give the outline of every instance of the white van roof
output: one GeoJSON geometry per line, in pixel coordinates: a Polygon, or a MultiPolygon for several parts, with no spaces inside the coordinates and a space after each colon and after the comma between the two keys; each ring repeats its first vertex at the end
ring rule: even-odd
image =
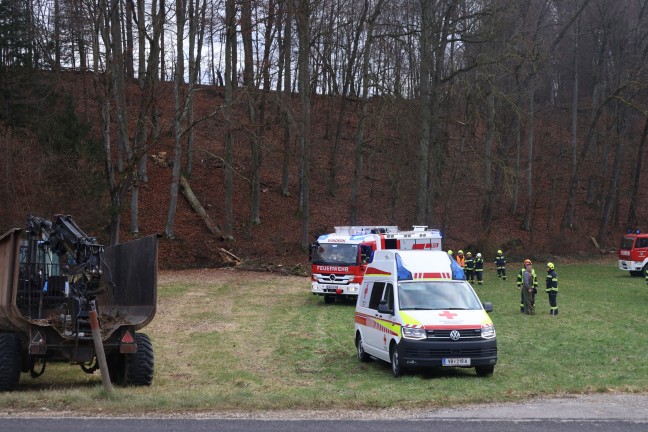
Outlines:
{"type": "Polygon", "coordinates": [[[411,280],[449,280],[453,279],[453,272],[451,258],[446,252],[442,251],[418,250],[381,250],[375,252],[373,260],[368,266],[365,273],[365,277],[388,277],[394,275],[400,280],[408,279],[411,280]]]}

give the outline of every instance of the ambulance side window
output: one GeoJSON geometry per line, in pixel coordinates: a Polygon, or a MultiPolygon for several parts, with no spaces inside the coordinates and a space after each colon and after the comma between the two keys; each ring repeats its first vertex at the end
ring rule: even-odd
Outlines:
{"type": "Polygon", "coordinates": [[[386,284],[385,291],[384,300],[386,300],[389,309],[393,311],[394,309],[394,293],[393,286],[391,283],[387,283],[389,284],[386,284]]]}
{"type": "Polygon", "coordinates": [[[383,294],[385,287],[385,282],[374,282],[372,290],[368,308],[372,309],[377,310],[381,299],[383,298],[383,294]]]}

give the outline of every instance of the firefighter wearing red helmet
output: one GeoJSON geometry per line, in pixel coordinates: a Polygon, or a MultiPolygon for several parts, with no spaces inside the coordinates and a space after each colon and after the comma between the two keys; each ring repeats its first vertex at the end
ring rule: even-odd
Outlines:
{"type": "Polygon", "coordinates": [[[532,267],[532,263],[530,259],[525,259],[523,268],[519,272],[517,278],[517,286],[521,291],[521,295],[520,312],[523,313],[534,314],[535,295],[537,292],[537,284],[538,286],[537,277],[535,271],[532,267]]]}

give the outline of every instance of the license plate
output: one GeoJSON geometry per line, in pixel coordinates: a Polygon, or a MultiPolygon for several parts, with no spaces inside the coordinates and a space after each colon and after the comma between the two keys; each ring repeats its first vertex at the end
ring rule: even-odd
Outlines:
{"type": "Polygon", "coordinates": [[[470,358],[442,358],[442,365],[445,366],[470,366],[471,360],[470,362],[470,358]]]}

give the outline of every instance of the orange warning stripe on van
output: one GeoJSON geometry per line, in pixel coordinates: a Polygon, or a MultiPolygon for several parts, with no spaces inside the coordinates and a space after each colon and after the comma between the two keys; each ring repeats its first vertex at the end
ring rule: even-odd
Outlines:
{"type": "Polygon", "coordinates": [[[355,321],[357,324],[376,329],[383,333],[395,336],[399,335],[395,330],[396,328],[400,329],[400,325],[394,322],[388,320],[376,319],[368,315],[356,313],[355,317],[355,321]]]}
{"type": "Polygon", "coordinates": [[[384,271],[374,267],[368,267],[365,272],[365,276],[391,276],[391,273],[387,271],[384,271]]]}

